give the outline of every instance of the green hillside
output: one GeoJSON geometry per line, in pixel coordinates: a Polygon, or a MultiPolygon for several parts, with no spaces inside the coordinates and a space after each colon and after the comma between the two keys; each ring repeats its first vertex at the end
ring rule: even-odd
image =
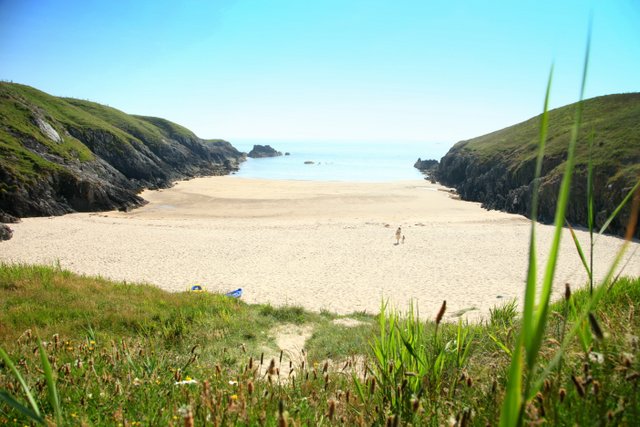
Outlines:
{"type": "Polygon", "coordinates": [[[221,141],[216,144],[206,143],[187,129],[164,119],[130,115],[116,109],[93,102],[69,98],[54,97],[29,86],[2,82],[0,86],[0,210],[15,216],[48,215],[80,210],[96,210],[139,205],[141,201],[136,198],[136,193],[145,187],[165,187],[175,180],[192,176],[229,173],[237,167],[243,156],[228,143],[221,141]]]}
{"type": "MultiPolygon", "coordinates": [[[[597,219],[601,226],[608,215],[640,177],[640,92],[597,97],[583,102],[583,120],[579,131],[576,152],[576,176],[574,180],[572,201],[567,215],[574,224],[585,225],[586,205],[586,178],[589,155],[589,141],[593,141],[592,150],[597,219]]],[[[455,187],[464,199],[482,202],[487,208],[504,210],[528,215],[539,139],[541,115],[519,124],[482,136],[457,143],[443,158],[437,172],[438,179],[444,184],[455,187]]],[[[555,206],[553,199],[564,169],[567,150],[575,118],[577,103],[549,111],[548,140],[543,164],[541,193],[542,201],[540,220],[549,221],[553,218],[555,206]]],[[[613,226],[613,232],[623,233],[629,215],[624,215],[613,226]]]]}

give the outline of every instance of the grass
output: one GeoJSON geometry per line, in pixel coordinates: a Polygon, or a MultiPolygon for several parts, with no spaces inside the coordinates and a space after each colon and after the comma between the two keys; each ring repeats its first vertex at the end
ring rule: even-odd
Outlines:
{"type": "MultiPolygon", "coordinates": [[[[387,308],[380,316],[353,315],[364,323],[351,329],[332,322],[336,315],[310,313],[298,307],[251,306],[234,299],[208,293],[167,293],[148,285],[111,282],[100,278],[79,276],[54,266],[2,265],[0,271],[0,345],[23,379],[24,388],[5,360],[0,367],[0,389],[23,407],[30,408],[27,389],[44,419],[54,423],[59,412],[60,425],[183,425],[192,416],[196,425],[210,423],[250,425],[259,424],[275,425],[281,422],[318,425],[383,425],[388,422],[441,425],[452,419],[471,425],[494,424],[500,416],[500,404],[505,393],[510,357],[504,349],[512,349],[522,325],[509,302],[492,310],[492,316],[485,324],[435,323],[435,313],[428,320],[387,308]],[[276,377],[271,382],[262,374],[270,360],[259,361],[266,348],[271,347],[274,355],[278,354],[268,331],[282,324],[312,325],[314,333],[306,346],[308,365],[294,365],[294,381],[276,377]],[[51,379],[60,402],[56,411],[38,349],[40,339],[52,368],[51,379]],[[331,359],[333,368],[323,372],[325,359],[331,359]]],[[[630,423],[640,411],[636,395],[640,356],[637,334],[640,324],[640,279],[620,279],[603,297],[594,314],[602,330],[604,339],[593,338],[585,353],[580,339],[573,340],[566,350],[562,368],[553,372],[541,389],[542,400],[536,398],[526,406],[527,422],[561,420],[612,420],[616,423],[630,423]]],[[[549,324],[540,347],[540,366],[551,360],[558,345],[591,300],[587,289],[571,293],[571,307],[563,300],[549,306],[549,324]]],[[[0,398],[0,424],[37,422],[0,398]]],[[[289,363],[286,354],[282,361],[275,358],[276,367],[289,363]]]]}

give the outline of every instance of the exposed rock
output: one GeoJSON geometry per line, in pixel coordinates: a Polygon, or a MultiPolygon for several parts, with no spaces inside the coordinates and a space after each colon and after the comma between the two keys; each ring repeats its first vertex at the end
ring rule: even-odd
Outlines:
{"type": "Polygon", "coordinates": [[[8,240],[12,238],[13,231],[5,224],[0,224],[0,241],[8,240]]]}
{"type": "MultiPolygon", "coordinates": [[[[593,158],[597,160],[593,174],[595,229],[599,230],[629,192],[638,178],[632,169],[640,160],[640,133],[629,127],[629,123],[637,123],[640,118],[640,94],[602,96],[585,101],[583,123],[578,142],[576,162],[565,219],[574,226],[587,226],[587,160],[588,136],[593,132],[599,142],[593,146],[594,153],[593,158]]],[[[501,210],[530,217],[534,183],[539,122],[535,119],[474,139],[457,143],[441,160],[435,174],[438,181],[444,185],[455,188],[463,200],[482,202],[483,208],[501,210]]],[[[555,136],[548,143],[539,180],[538,220],[544,223],[552,223],[555,218],[556,206],[566,159],[569,136],[574,115],[569,106],[549,112],[550,135],[555,136]]],[[[630,202],[609,225],[607,232],[623,236],[631,217],[630,202]]],[[[635,236],[640,238],[640,230],[636,227],[635,236]]]]}
{"type": "Polygon", "coordinates": [[[45,136],[57,143],[61,143],[62,139],[55,129],[48,123],[42,119],[36,116],[36,122],[38,126],[45,136]]]}
{"type": "Polygon", "coordinates": [[[128,115],[115,109],[86,101],[54,97],[27,86],[5,83],[0,83],[0,105],[11,113],[0,120],[1,135],[9,135],[7,143],[0,147],[0,219],[6,223],[4,215],[14,217],[59,215],[76,211],[127,210],[147,203],[136,194],[146,188],[154,189],[170,187],[175,181],[199,176],[227,174],[237,169],[244,156],[229,143],[221,140],[202,140],[186,129],[165,119],[128,115]],[[30,123],[29,127],[21,126],[19,122],[30,123]],[[78,119],[78,111],[83,111],[82,119],[78,119]]]}
{"type": "Polygon", "coordinates": [[[248,153],[248,157],[255,158],[277,157],[282,155],[282,153],[276,150],[269,145],[254,145],[252,150],[248,153]]]}
{"type": "Polygon", "coordinates": [[[429,159],[431,160],[422,160],[419,157],[414,166],[414,167],[421,171],[425,175],[425,179],[427,179],[434,183],[436,182],[435,177],[439,163],[437,160],[429,159]]]}
{"type": "Polygon", "coordinates": [[[315,163],[314,161],[305,161],[304,164],[311,165],[315,163]]]}
{"type": "Polygon", "coordinates": [[[290,156],[290,153],[289,152],[285,152],[284,155],[286,156],[290,156]]]}
{"type": "Polygon", "coordinates": [[[21,221],[20,218],[14,216],[2,211],[0,211],[0,223],[18,223],[21,221]]]}

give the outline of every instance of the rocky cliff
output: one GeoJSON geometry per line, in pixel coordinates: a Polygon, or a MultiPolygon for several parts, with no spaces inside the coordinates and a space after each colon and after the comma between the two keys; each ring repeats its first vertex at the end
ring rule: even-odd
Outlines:
{"type": "Polygon", "coordinates": [[[248,154],[248,157],[255,158],[276,157],[282,155],[282,153],[276,150],[269,145],[254,145],[252,149],[248,154]]]}
{"type": "MultiPolygon", "coordinates": [[[[589,155],[589,139],[593,141],[592,153],[594,173],[595,218],[598,229],[640,178],[640,93],[601,96],[583,102],[583,121],[580,129],[576,151],[576,163],[570,200],[566,216],[570,225],[587,226],[587,167],[589,155]]],[[[442,158],[435,175],[442,184],[455,188],[464,200],[479,201],[486,209],[497,209],[530,216],[533,183],[541,115],[527,121],[493,133],[458,143],[442,158]]],[[[576,104],[549,111],[549,126],[547,146],[540,181],[540,195],[539,218],[541,222],[552,222],[554,218],[556,201],[567,155],[567,149],[574,121],[576,104]]],[[[622,236],[630,219],[630,210],[629,205],[611,225],[608,231],[622,236]]]]}
{"type": "Polygon", "coordinates": [[[16,84],[0,83],[0,216],[14,217],[59,215],[75,211],[92,211],[134,208],[146,202],[137,195],[144,188],[161,188],[171,186],[173,181],[196,176],[225,174],[237,169],[244,156],[227,142],[219,140],[202,140],[186,129],[176,124],[160,118],[128,115],[118,110],[96,103],[75,99],[54,97],[31,87],[16,84]]]}

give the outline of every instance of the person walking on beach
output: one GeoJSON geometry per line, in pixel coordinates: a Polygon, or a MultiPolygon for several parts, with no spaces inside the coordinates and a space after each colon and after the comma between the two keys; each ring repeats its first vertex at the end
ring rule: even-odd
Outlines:
{"type": "Polygon", "coordinates": [[[400,240],[402,236],[401,226],[400,228],[399,226],[395,234],[396,240],[396,245],[399,245],[400,240]]]}

